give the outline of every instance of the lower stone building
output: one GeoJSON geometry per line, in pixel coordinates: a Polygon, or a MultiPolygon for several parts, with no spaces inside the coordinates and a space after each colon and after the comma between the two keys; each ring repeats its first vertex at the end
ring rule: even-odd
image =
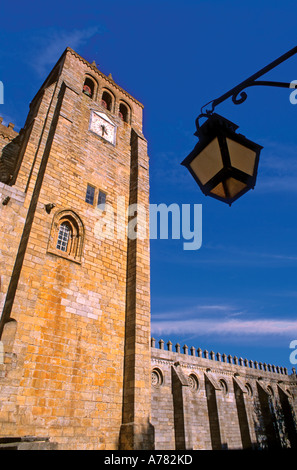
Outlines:
{"type": "Polygon", "coordinates": [[[200,449],[207,450],[236,449],[264,449],[297,448],[297,423],[296,419],[297,405],[297,380],[295,368],[290,376],[287,369],[231,356],[222,355],[212,352],[197,350],[184,346],[182,354],[178,344],[173,352],[170,341],[165,351],[163,340],[159,341],[159,348],[156,348],[156,341],[152,339],[151,359],[152,363],[152,400],[151,421],[155,430],[155,449],[200,449]]]}

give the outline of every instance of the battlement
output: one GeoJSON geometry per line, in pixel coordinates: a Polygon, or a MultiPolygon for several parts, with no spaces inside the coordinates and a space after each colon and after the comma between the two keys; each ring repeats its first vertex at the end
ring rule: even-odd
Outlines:
{"type": "MultiPolygon", "coordinates": [[[[196,349],[195,347],[188,348],[188,346],[184,345],[181,352],[181,347],[179,343],[175,344],[175,351],[173,351],[173,345],[171,341],[167,341],[167,351],[168,351],[174,354],[180,354],[184,356],[189,356],[194,357],[203,361],[212,361],[215,363],[244,367],[249,370],[258,370],[262,372],[268,372],[281,375],[290,375],[287,368],[264,363],[235,356],[217,353],[213,351],[202,350],[201,348],[196,349]]],[[[165,351],[165,343],[161,338],[158,342],[160,348],[156,348],[156,339],[152,337],[151,340],[151,347],[154,348],[165,351]]],[[[296,369],[292,367],[292,375],[296,375],[296,369]]]]}

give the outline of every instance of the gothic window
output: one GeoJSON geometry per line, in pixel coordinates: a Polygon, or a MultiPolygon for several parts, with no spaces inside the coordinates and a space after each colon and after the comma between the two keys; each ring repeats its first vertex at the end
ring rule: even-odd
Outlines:
{"type": "Polygon", "coordinates": [[[60,225],[58,235],[56,248],[62,251],[67,252],[68,245],[69,243],[69,239],[72,238],[72,233],[71,228],[67,222],[65,222],[60,225]]]}
{"type": "Polygon", "coordinates": [[[92,79],[88,77],[86,77],[83,87],[83,93],[91,98],[93,98],[94,94],[95,85],[92,79]]]}
{"type": "Polygon", "coordinates": [[[247,392],[247,395],[250,397],[254,396],[253,395],[253,391],[251,385],[248,383],[246,383],[245,388],[247,392]]]}
{"type": "Polygon", "coordinates": [[[87,202],[89,204],[93,205],[94,201],[95,189],[94,187],[88,184],[87,187],[85,202],[87,202]]]}
{"type": "Polygon", "coordinates": [[[228,388],[226,383],[222,378],[219,382],[219,383],[221,387],[221,389],[224,395],[227,395],[228,393],[228,388]]]}
{"type": "Polygon", "coordinates": [[[113,101],[112,96],[109,92],[105,91],[104,91],[102,95],[101,105],[105,107],[107,110],[112,111],[112,105],[113,101]]]}
{"type": "Polygon", "coordinates": [[[199,387],[199,384],[198,379],[195,374],[190,374],[188,377],[188,382],[189,386],[192,391],[198,391],[199,387]]]}
{"type": "Polygon", "coordinates": [[[0,343],[0,365],[4,363],[5,355],[6,355],[10,356],[13,350],[14,342],[16,334],[17,325],[17,321],[12,318],[10,318],[4,325],[3,331],[0,343]]]}
{"type": "Polygon", "coordinates": [[[129,121],[129,110],[127,105],[121,102],[119,108],[119,116],[124,122],[128,123],[129,121]]]}
{"type": "Polygon", "coordinates": [[[48,248],[48,252],[79,263],[81,262],[82,250],[84,235],[84,229],[80,218],[72,210],[63,210],[56,213],[53,220],[48,248]]]}
{"type": "Polygon", "coordinates": [[[152,386],[157,388],[161,386],[163,383],[163,375],[160,369],[156,368],[154,368],[151,373],[151,380],[152,386]]]}

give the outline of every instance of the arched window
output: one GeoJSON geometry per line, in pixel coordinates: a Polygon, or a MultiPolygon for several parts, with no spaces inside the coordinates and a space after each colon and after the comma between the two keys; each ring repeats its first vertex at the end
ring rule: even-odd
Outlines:
{"type": "Polygon", "coordinates": [[[112,111],[112,105],[113,101],[112,96],[109,92],[105,91],[104,91],[102,95],[102,99],[101,102],[102,106],[104,106],[107,110],[112,111]]]}
{"type": "Polygon", "coordinates": [[[227,383],[226,384],[225,380],[221,379],[220,381],[219,379],[219,383],[221,387],[221,389],[224,395],[227,395],[228,394],[228,390],[227,383]]]}
{"type": "Polygon", "coordinates": [[[190,374],[188,377],[188,382],[189,388],[193,391],[198,391],[199,387],[199,382],[197,376],[194,374],[190,374]]]}
{"type": "Polygon", "coordinates": [[[253,395],[253,391],[251,385],[248,383],[246,383],[245,388],[247,392],[247,395],[250,397],[254,396],[253,395]]]}
{"type": "Polygon", "coordinates": [[[95,85],[92,79],[88,77],[86,77],[83,87],[83,93],[90,97],[91,98],[93,98],[94,94],[95,85]]]}
{"type": "Polygon", "coordinates": [[[17,355],[13,354],[14,350],[14,343],[16,334],[17,326],[17,321],[10,317],[9,320],[5,322],[1,338],[0,345],[0,366],[4,367],[1,372],[6,374],[5,376],[13,369],[16,367],[17,355]]]}
{"type": "Polygon", "coordinates": [[[84,229],[80,218],[72,210],[63,210],[56,213],[54,216],[48,248],[48,252],[77,262],[81,262],[82,250],[84,235],[84,229]]]}
{"type": "MultiPolygon", "coordinates": [[[[10,318],[5,324],[4,326],[2,335],[0,343],[0,359],[1,357],[1,347],[2,349],[2,357],[4,360],[5,354],[9,354],[12,353],[17,327],[17,321],[12,318],[10,318]]],[[[1,365],[1,360],[0,363],[1,365]]]]}
{"type": "Polygon", "coordinates": [[[156,388],[160,387],[163,383],[163,375],[162,371],[158,368],[154,368],[151,373],[151,380],[152,386],[156,387],[156,388]]]}
{"type": "Polygon", "coordinates": [[[128,107],[124,103],[120,103],[119,110],[119,116],[124,122],[128,123],[129,121],[129,111],[128,107]]]}
{"type": "Polygon", "coordinates": [[[71,239],[73,234],[70,226],[67,222],[63,222],[60,226],[58,234],[57,243],[56,248],[62,251],[67,252],[68,247],[69,243],[69,239],[71,239]]]}

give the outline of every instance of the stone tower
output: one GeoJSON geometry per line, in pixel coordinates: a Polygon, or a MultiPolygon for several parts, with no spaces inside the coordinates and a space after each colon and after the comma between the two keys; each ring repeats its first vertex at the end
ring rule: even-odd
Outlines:
{"type": "Polygon", "coordinates": [[[0,327],[1,340],[4,350],[4,363],[0,365],[0,437],[19,437],[30,436],[48,439],[62,449],[153,449],[153,428],[150,422],[150,300],[149,235],[137,237],[138,228],[148,227],[149,183],[147,143],[142,133],[142,105],[112,80],[68,47],[32,101],[25,126],[18,135],[10,124],[7,128],[0,123],[0,147],[2,154],[0,161],[0,250],[1,270],[0,305],[2,313],[0,327]],[[130,236],[125,232],[130,219],[135,222],[130,236]],[[145,209],[136,214],[135,203],[145,209]]]}

